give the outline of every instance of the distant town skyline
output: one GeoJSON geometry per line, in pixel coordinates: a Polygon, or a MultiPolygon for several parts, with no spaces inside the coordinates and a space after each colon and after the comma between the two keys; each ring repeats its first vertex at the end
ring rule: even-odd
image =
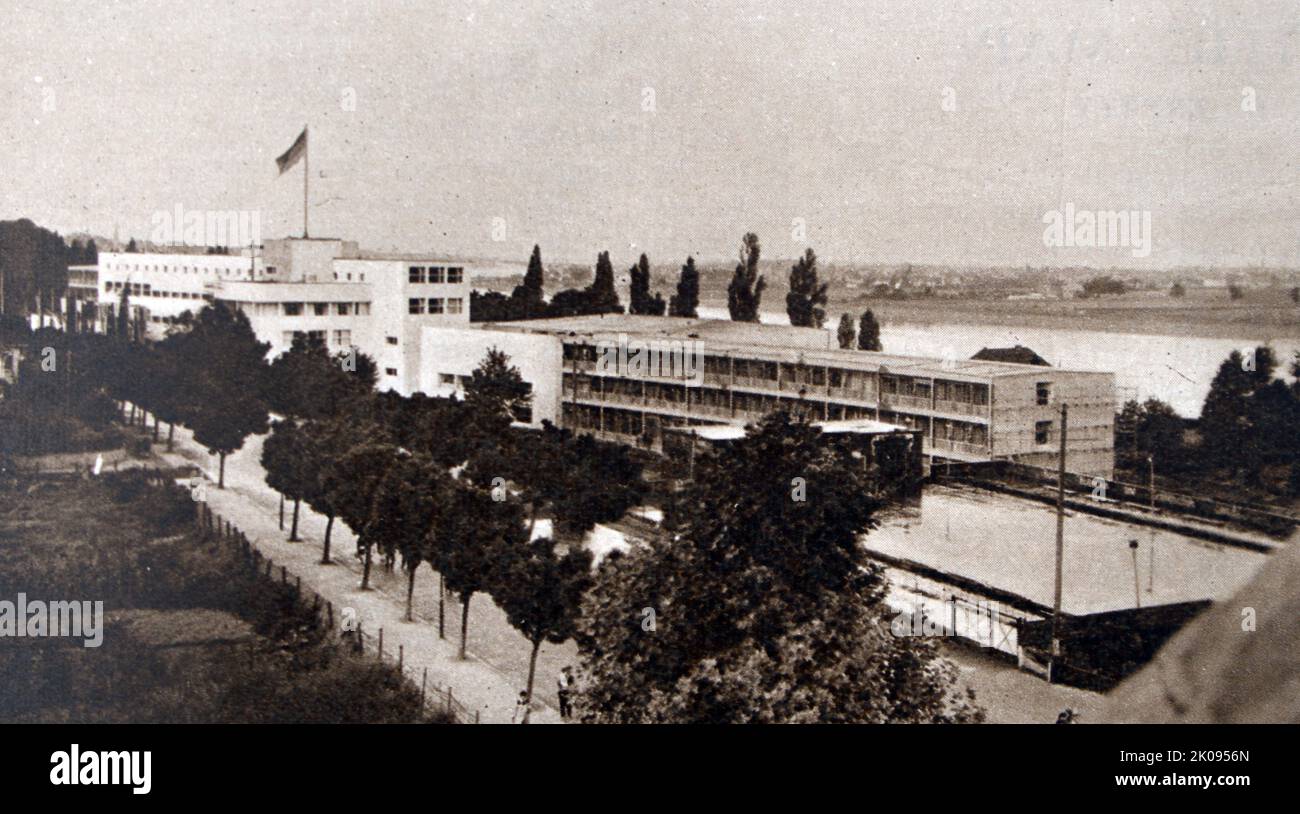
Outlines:
{"type": "Polygon", "coordinates": [[[643,7],[633,2],[525,3],[508,9],[480,3],[168,2],[146,1],[100,7],[18,2],[0,36],[8,67],[3,88],[0,220],[24,217],[60,231],[148,239],[157,211],[258,210],[264,238],[301,233],[302,167],[277,179],[274,161],[310,123],[311,231],[381,250],[424,250],[521,262],[538,243],[547,262],[588,263],[608,248],[617,268],[645,251],[656,264],[733,259],[744,232],[759,233],[767,258],[791,258],[810,245],[826,263],[1129,268],[1300,266],[1297,30],[1295,2],[1227,3],[1192,11],[1172,2],[1054,3],[992,2],[961,10],[874,3],[750,3],[643,7]],[[1150,222],[1148,254],[1121,245],[1044,245],[1053,212],[1134,212],[1133,224],[1150,222]]]}

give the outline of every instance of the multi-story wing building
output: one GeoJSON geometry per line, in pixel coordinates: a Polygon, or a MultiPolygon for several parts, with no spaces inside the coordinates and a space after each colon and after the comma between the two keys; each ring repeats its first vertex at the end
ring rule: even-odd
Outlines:
{"type": "Polygon", "coordinates": [[[231,255],[99,252],[97,297],[101,306],[117,305],[125,291],[130,304],[143,310],[151,334],[159,335],[187,311],[194,315],[208,302],[223,301],[245,314],[259,339],[271,343],[271,358],[287,350],[298,334],[321,340],[334,354],[354,348],[376,359],[380,389],[411,393],[419,367],[420,331],[425,328],[469,323],[470,271],[464,263],[431,256],[383,255],[362,252],[354,242],[332,239],[268,239],[260,251],[231,255]]]}
{"type": "Polygon", "coordinates": [[[609,315],[488,324],[424,331],[417,389],[436,396],[456,392],[490,347],[504,351],[534,389],[530,424],[545,421],[627,442],[658,446],[664,427],[748,423],[777,408],[804,411],[821,420],[867,419],[922,430],[926,455],[931,460],[974,461],[1009,459],[1049,467],[1058,462],[1062,405],[1068,405],[1067,466],[1073,472],[1110,477],[1113,467],[1114,378],[1112,373],[1073,371],[1016,363],[914,357],[835,348],[831,332],[815,329],[713,320],[609,315]],[[658,351],[659,362],[634,361],[641,350],[658,351]],[[681,353],[685,366],[663,363],[681,353]]]}

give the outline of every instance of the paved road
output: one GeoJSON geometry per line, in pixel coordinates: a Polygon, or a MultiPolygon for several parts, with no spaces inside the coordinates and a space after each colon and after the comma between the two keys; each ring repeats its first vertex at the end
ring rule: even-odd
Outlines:
{"type": "MultiPolygon", "coordinates": [[[[416,622],[404,620],[406,577],[399,569],[387,574],[377,561],[371,572],[372,591],[359,591],[362,566],[355,556],[355,538],[345,524],[336,521],[331,537],[332,566],[319,565],[326,520],[303,505],[298,532],[303,542],[286,542],[291,506],[286,505],[286,531],[278,529],[278,495],[265,484],[260,458],[263,437],[250,437],[241,450],[226,459],[226,489],[208,488],[206,497],[214,510],[240,528],[275,564],[302,578],[304,591],[315,590],[339,608],[354,607],[365,631],[373,633],[384,627],[386,653],[403,648],[406,671],[418,685],[423,669],[428,667],[430,684],[452,687],[455,697],[470,709],[479,711],[484,722],[509,724],[517,695],[526,683],[530,644],[516,631],[486,594],[471,598],[467,661],[458,660],[460,605],[449,595],[444,606],[446,640],[437,637],[438,577],[427,566],[418,572],[415,594],[416,622]]],[[[556,676],[564,664],[576,663],[576,648],[571,642],[561,646],[544,643],[539,653],[532,722],[560,722],[554,690],[556,676]]],[[[192,441],[189,431],[176,428],[176,452],[168,456],[173,463],[189,462],[198,465],[216,482],[217,460],[192,441]]]]}

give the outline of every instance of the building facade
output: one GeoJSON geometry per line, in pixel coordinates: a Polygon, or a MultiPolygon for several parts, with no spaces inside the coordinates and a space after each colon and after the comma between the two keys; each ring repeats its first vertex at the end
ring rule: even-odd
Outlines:
{"type": "Polygon", "coordinates": [[[1009,459],[1041,466],[1055,466],[1059,455],[1062,405],[1068,405],[1067,468],[1072,472],[1109,477],[1113,470],[1114,374],[999,362],[933,359],[833,348],[830,331],[714,320],[609,315],[488,324],[465,328],[452,335],[435,329],[424,331],[420,387],[432,396],[452,394],[492,346],[505,351],[533,389],[532,424],[547,421],[612,439],[659,448],[664,428],[749,423],[778,408],[801,412],[823,421],[869,419],[921,431],[927,460],[968,462],[1009,459]],[[664,356],[689,360],[682,370],[661,363],[664,356]],[[658,350],[660,362],[634,361],[658,350]]]}
{"type": "Polygon", "coordinates": [[[468,324],[471,270],[463,263],[425,255],[379,255],[363,253],[354,242],[331,239],[292,239],[268,240],[259,250],[227,255],[100,252],[97,272],[98,298],[101,307],[118,306],[124,292],[131,306],[141,309],[151,335],[160,336],[187,311],[195,315],[205,304],[221,300],[245,315],[259,339],[270,344],[270,358],[289,350],[296,335],[320,340],[332,354],[355,349],[374,358],[378,369],[378,388],[408,394],[418,389],[420,334],[423,329],[468,324]]]}

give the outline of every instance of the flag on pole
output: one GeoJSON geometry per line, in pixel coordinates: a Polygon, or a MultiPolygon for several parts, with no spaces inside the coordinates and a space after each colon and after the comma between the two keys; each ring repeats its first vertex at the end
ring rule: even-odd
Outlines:
{"type": "Polygon", "coordinates": [[[283,154],[275,159],[281,175],[291,168],[303,157],[306,152],[307,146],[307,130],[305,127],[291,147],[283,154]]]}

